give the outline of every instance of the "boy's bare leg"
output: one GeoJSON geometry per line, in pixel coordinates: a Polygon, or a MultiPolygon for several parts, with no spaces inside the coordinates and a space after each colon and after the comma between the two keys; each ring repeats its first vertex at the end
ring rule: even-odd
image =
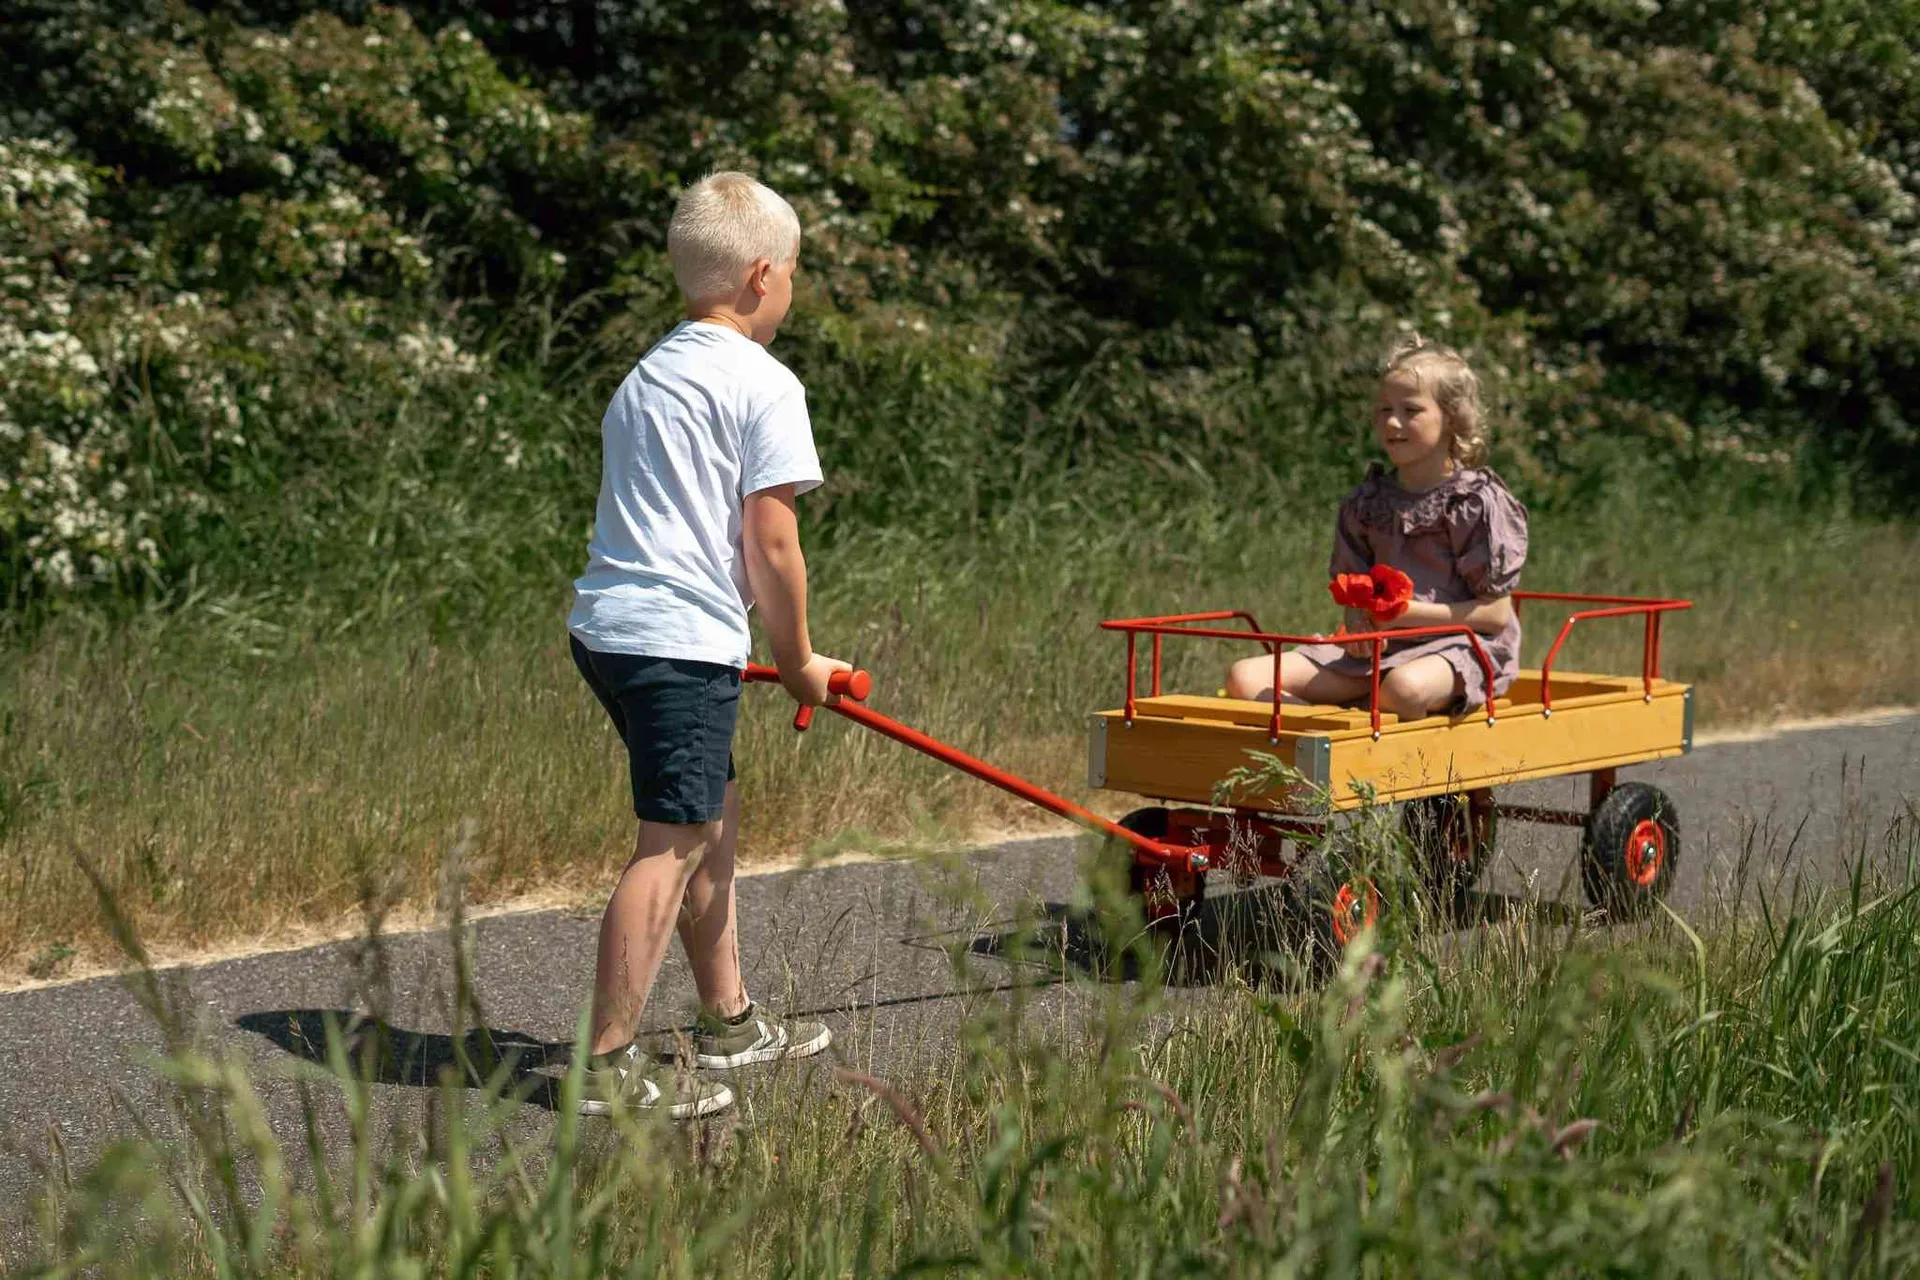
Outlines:
{"type": "Polygon", "coordinates": [[[600,1053],[620,1048],[632,1040],[676,923],[692,872],[709,852],[720,844],[725,821],[688,825],[641,822],[633,855],[605,909],[600,930],[593,999],[591,1052],[600,1053]]]}
{"type": "Polygon", "coordinates": [[[690,876],[678,922],[678,930],[704,1010],[730,1019],[745,1011],[748,1001],[740,968],[736,927],[735,856],[740,814],[736,785],[728,782],[720,836],[690,876]]]}

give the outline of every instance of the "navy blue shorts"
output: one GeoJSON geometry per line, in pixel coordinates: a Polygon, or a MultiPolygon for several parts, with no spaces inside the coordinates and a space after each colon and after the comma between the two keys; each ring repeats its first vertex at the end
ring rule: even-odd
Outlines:
{"type": "Polygon", "coordinates": [[[721,819],[727,783],[735,777],[731,748],[741,691],[741,671],[729,666],[698,661],[594,651],[570,635],[570,647],[576,666],[608,714],[628,750],[635,815],[643,821],[671,824],[700,824],[721,819]]]}

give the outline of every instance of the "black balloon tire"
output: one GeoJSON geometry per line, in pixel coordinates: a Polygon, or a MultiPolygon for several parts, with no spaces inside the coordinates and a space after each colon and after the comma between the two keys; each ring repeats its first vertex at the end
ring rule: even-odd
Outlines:
{"type": "Polygon", "coordinates": [[[1406,803],[1401,816],[1402,831],[1411,846],[1420,885],[1434,896],[1436,906],[1449,911],[1463,901],[1493,856],[1498,829],[1498,816],[1490,792],[1477,802],[1473,792],[1422,797],[1406,803]],[[1475,833],[1467,858],[1454,857],[1448,826],[1460,822],[1473,823],[1477,815],[1485,830],[1475,833]]]}
{"type": "Polygon", "coordinates": [[[1677,807],[1666,793],[1646,782],[1619,782],[1590,813],[1585,824],[1581,859],[1583,886],[1588,902],[1616,920],[1636,920],[1646,915],[1666,895],[1678,867],[1681,851],[1681,835],[1677,807]],[[1650,852],[1658,855],[1650,874],[1645,866],[1650,852]]]}
{"type": "Polygon", "coordinates": [[[1367,908],[1363,906],[1355,926],[1378,925],[1389,909],[1378,889],[1364,877],[1342,878],[1323,856],[1298,868],[1286,883],[1286,909],[1297,954],[1310,978],[1324,979],[1336,969],[1354,932],[1342,937],[1334,919],[1342,907],[1342,892],[1370,894],[1372,920],[1367,920],[1367,908]]]}

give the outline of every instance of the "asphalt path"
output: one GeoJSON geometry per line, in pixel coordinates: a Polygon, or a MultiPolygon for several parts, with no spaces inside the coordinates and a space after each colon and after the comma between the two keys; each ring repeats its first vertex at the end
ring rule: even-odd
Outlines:
{"type": "MultiPolygon", "coordinates": [[[[31,1192],[62,1164],[80,1171],[116,1138],[144,1131],[164,1141],[182,1134],[182,1122],[152,1064],[169,1039],[147,1006],[157,994],[183,1037],[246,1064],[277,1132],[296,1150],[303,1127],[299,1079],[321,1078],[326,1015],[349,1021],[378,1009],[395,1050],[374,1087],[383,1130],[424,1124],[438,1069],[483,1040],[518,1055],[530,1098],[516,1127],[535,1139],[552,1123],[550,1076],[561,1070],[591,975],[598,912],[547,911],[487,918],[469,925],[472,986],[485,1030],[453,1044],[454,951],[444,930],[240,958],[162,975],[143,1001],[140,981],[112,977],[0,995],[0,1265],[20,1256],[31,1192]]],[[[1082,842],[1050,836],[944,858],[861,863],[746,877],[739,884],[740,931],[750,987],[763,1000],[825,1017],[835,1032],[834,1060],[895,1079],[951,1057],[954,1028],[981,1003],[1024,988],[1037,1016],[1067,1015],[1085,986],[1059,983],[1060,969],[1009,943],[1057,938],[1070,950],[1061,907],[1074,899],[1082,842]]],[[[1920,804],[1920,715],[1868,725],[1813,729],[1703,747],[1687,757],[1623,772],[1667,789],[1680,811],[1685,853],[1669,901],[1681,912],[1703,913],[1741,893],[1842,884],[1858,859],[1880,856],[1890,824],[1920,804]]],[[[1515,899],[1542,898],[1578,907],[1577,834],[1569,829],[1508,824],[1477,896],[1485,917],[1515,899]]],[[[677,947],[668,959],[647,1018],[657,1028],[683,1020],[695,1005],[689,973],[677,947]]],[[[1510,801],[1583,807],[1585,781],[1561,780],[1511,789],[1510,801]]],[[[322,1108],[322,1122],[337,1141],[345,1123],[337,1105],[322,1108]]]]}

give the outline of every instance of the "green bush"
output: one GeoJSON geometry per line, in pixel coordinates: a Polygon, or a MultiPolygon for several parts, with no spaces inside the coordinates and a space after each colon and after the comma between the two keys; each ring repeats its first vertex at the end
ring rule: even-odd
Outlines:
{"type": "Polygon", "coordinates": [[[1330,500],[1366,450],[1359,401],[1383,338],[1411,324],[1469,348],[1495,387],[1498,460],[1534,504],[1578,503],[1618,474],[1682,488],[1707,468],[1785,491],[1909,504],[1919,440],[1910,395],[1920,338],[1916,58],[1901,36],[1914,6],[1775,0],[1757,10],[1596,0],[1208,5],[920,0],[848,9],[837,0],[363,4],[36,0],[0,13],[11,72],[0,93],[0,587],[13,609],[75,597],[359,600],[370,590],[477,601],[556,587],[579,554],[603,396],[677,310],[663,256],[664,224],[683,182],[715,165],[751,168],[792,198],[806,225],[806,298],[779,351],[808,382],[834,486],[811,514],[828,530],[904,525],[928,535],[1088,501],[1113,518],[1205,488],[1247,500],[1330,500]]]}

